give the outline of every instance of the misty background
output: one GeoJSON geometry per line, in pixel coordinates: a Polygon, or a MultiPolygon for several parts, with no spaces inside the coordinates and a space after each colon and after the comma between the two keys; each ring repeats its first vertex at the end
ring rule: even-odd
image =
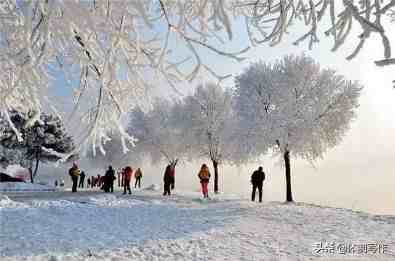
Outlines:
{"type": "MultiPolygon", "coordinates": [[[[202,57],[221,73],[235,76],[240,73],[252,62],[260,60],[272,62],[288,54],[298,55],[304,52],[320,63],[322,67],[330,67],[350,80],[358,80],[364,88],[361,93],[357,117],[352,123],[349,130],[340,144],[326,153],[323,159],[318,160],[313,163],[293,158],[291,153],[292,188],[295,201],[364,211],[376,214],[395,214],[395,90],[392,86],[392,80],[395,80],[395,67],[376,67],[373,60],[382,56],[383,51],[377,42],[381,40],[377,38],[369,39],[360,54],[350,62],[344,58],[351,53],[357,42],[349,42],[337,52],[330,52],[332,42],[321,35],[320,43],[308,52],[306,43],[294,47],[292,42],[301,31],[296,30],[290,34],[276,47],[261,46],[253,48],[245,55],[247,59],[240,64],[202,49],[202,57]]],[[[251,186],[249,180],[253,170],[262,165],[266,175],[263,194],[266,201],[285,201],[285,178],[284,169],[279,158],[267,155],[258,162],[240,166],[232,166],[225,163],[219,166],[219,186],[221,192],[237,194],[249,199],[251,186]]],[[[180,161],[176,169],[176,190],[196,191],[200,189],[197,173],[202,163],[207,163],[213,174],[209,159],[195,162],[180,161]]],[[[180,94],[173,91],[164,83],[152,90],[153,96],[165,97],[171,99],[179,99],[181,94],[190,94],[198,84],[213,80],[209,75],[201,75],[191,83],[184,83],[177,87],[180,94]]],[[[154,184],[162,185],[162,180],[166,163],[152,165],[148,158],[138,167],[131,157],[128,161],[133,168],[142,167],[143,174],[142,185],[144,187],[154,184]]],[[[50,165],[41,165],[37,178],[51,182],[61,178],[70,184],[67,172],[70,164],[57,167],[50,165]]],[[[79,163],[88,176],[104,173],[106,169],[82,157],[79,163]]],[[[63,80],[60,75],[55,81],[59,103],[72,92],[61,85],[63,80]]],[[[246,35],[241,35],[231,42],[228,48],[240,49],[248,45],[246,35]]],[[[233,88],[233,76],[222,83],[227,88],[233,88]]],[[[72,132],[76,122],[64,122],[72,132]]],[[[138,152],[138,145],[131,150],[138,152]]],[[[114,164],[105,161],[104,165],[114,164]]],[[[212,181],[208,188],[213,189],[212,181]]],[[[395,36],[395,30],[389,35],[395,36]]],[[[70,107],[64,105],[65,110],[70,107]]],[[[114,165],[115,168],[123,167],[114,165]]]]}

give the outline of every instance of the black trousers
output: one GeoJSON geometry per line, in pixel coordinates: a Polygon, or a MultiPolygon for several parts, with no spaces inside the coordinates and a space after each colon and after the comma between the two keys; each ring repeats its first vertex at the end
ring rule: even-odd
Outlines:
{"type": "Polygon", "coordinates": [[[131,194],[130,181],[124,181],[124,193],[125,195],[127,190],[129,194],[131,194]]]}
{"type": "Polygon", "coordinates": [[[113,193],[114,189],[114,182],[112,181],[113,182],[109,182],[109,192],[113,193]]]}
{"type": "Polygon", "coordinates": [[[81,188],[79,187],[84,188],[84,178],[80,178],[80,181],[78,187],[81,188]]]}
{"type": "Polygon", "coordinates": [[[253,201],[255,201],[255,197],[256,189],[258,189],[259,193],[259,202],[262,202],[262,184],[253,184],[252,190],[252,194],[251,199],[253,201]]]}
{"type": "Polygon", "coordinates": [[[72,184],[73,182],[72,187],[72,192],[77,192],[78,177],[79,176],[72,176],[72,184]]]}
{"type": "Polygon", "coordinates": [[[137,177],[139,178],[136,178],[135,185],[135,189],[138,185],[139,189],[141,186],[141,177],[137,177]]]}
{"type": "Polygon", "coordinates": [[[165,182],[164,185],[164,191],[163,195],[171,195],[171,183],[169,182],[165,182]]]}

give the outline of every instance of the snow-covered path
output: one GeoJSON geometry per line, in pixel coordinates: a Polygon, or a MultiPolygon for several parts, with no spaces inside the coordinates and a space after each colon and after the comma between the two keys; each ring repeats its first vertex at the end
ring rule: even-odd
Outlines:
{"type": "Polygon", "coordinates": [[[260,204],[221,195],[210,201],[202,201],[196,193],[183,193],[167,198],[160,196],[159,192],[149,191],[140,191],[131,196],[116,194],[82,193],[78,196],[66,193],[58,196],[56,200],[43,200],[43,193],[40,200],[31,200],[25,197],[15,197],[16,202],[4,198],[0,202],[0,252],[3,260],[190,260],[317,260],[349,260],[354,257],[358,260],[395,260],[395,216],[375,216],[342,209],[328,208],[301,204],[293,205],[271,202],[260,204]],[[328,242],[365,245],[376,243],[387,246],[386,253],[352,254],[339,254],[336,249],[335,254],[315,253],[314,244],[328,242]]]}

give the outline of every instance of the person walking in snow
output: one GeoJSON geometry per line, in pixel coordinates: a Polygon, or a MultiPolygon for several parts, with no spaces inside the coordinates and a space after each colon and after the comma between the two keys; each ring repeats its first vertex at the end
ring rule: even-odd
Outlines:
{"type": "Polygon", "coordinates": [[[79,179],[80,178],[79,184],[78,187],[80,188],[84,188],[84,184],[85,176],[86,176],[84,171],[81,171],[80,175],[79,179]]]}
{"type": "Polygon", "coordinates": [[[259,193],[259,202],[262,202],[262,192],[263,182],[265,179],[265,172],[264,174],[263,169],[260,165],[259,169],[254,171],[251,177],[252,191],[251,201],[255,201],[255,197],[256,189],[258,189],[259,193]]]}
{"type": "Polygon", "coordinates": [[[116,179],[115,174],[115,172],[111,164],[106,172],[104,180],[104,190],[105,192],[109,192],[113,193],[114,187],[114,180],[116,179]]]}
{"type": "Polygon", "coordinates": [[[203,164],[201,167],[200,172],[199,170],[198,177],[199,177],[202,189],[202,191],[204,198],[208,198],[208,188],[209,180],[211,176],[211,175],[208,168],[206,164],[203,164]]]}
{"type": "Polygon", "coordinates": [[[73,165],[69,170],[69,174],[72,180],[72,192],[77,192],[78,176],[79,178],[80,172],[80,171],[76,163],[73,163],[73,165]]]}
{"type": "Polygon", "coordinates": [[[175,186],[175,165],[173,164],[169,165],[171,166],[170,169],[170,175],[172,178],[171,186],[171,190],[174,190],[175,186]]]}
{"type": "Polygon", "coordinates": [[[91,181],[90,177],[88,177],[87,182],[87,188],[90,188],[91,186],[91,181]]]}
{"type": "Polygon", "coordinates": [[[131,167],[129,166],[125,167],[123,170],[122,176],[123,175],[124,193],[125,195],[127,190],[129,194],[131,194],[131,190],[130,185],[131,180],[133,171],[131,167]]]}
{"type": "Polygon", "coordinates": [[[121,182],[120,184],[121,180],[121,174],[124,170],[122,169],[124,168],[120,169],[117,171],[118,185],[118,187],[121,187],[121,182]]]}
{"type": "Polygon", "coordinates": [[[91,188],[95,187],[96,183],[96,179],[95,176],[91,176],[91,188]]]}
{"type": "Polygon", "coordinates": [[[135,186],[133,187],[137,188],[137,184],[140,189],[141,185],[142,172],[140,168],[138,168],[135,173],[135,186]]]}
{"type": "Polygon", "coordinates": [[[174,179],[171,172],[171,165],[167,165],[164,175],[164,179],[163,177],[164,183],[164,191],[163,195],[165,196],[166,195],[170,196],[171,194],[171,184],[173,183],[173,179],[174,179]]]}

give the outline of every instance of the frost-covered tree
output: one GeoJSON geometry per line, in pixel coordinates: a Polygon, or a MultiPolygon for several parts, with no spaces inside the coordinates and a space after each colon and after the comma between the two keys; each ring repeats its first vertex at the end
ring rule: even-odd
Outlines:
{"type": "Polygon", "coordinates": [[[123,145],[121,140],[118,135],[112,135],[110,134],[100,147],[100,148],[89,147],[83,152],[85,152],[83,156],[87,159],[89,163],[95,166],[104,170],[111,164],[114,168],[117,168],[131,164],[129,161],[131,158],[136,156],[133,150],[123,151],[120,149],[123,145]],[[100,152],[96,152],[97,149],[100,152]]]}
{"type": "Polygon", "coordinates": [[[6,0],[0,3],[0,109],[4,115],[11,109],[39,111],[46,102],[53,107],[53,101],[48,99],[51,78],[63,74],[69,87],[74,91],[75,110],[71,115],[78,115],[83,119],[78,121],[86,125],[84,139],[100,145],[107,133],[117,130],[126,144],[135,142],[124,130],[120,121],[123,113],[129,109],[129,104],[146,96],[149,86],[155,84],[155,79],[163,79],[173,86],[181,80],[193,80],[200,71],[208,72],[220,80],[226,76],[216,74],[216,68],[212,68],[201,54],[203,49],[237,61],[242,59],[241,55],[251,46],[267,43],[276,46],[287,32],[301,28],[305,30],[295,42],[309,41],[310,47],[319,40],[321,31],[333,39],[333,51],[339,49],[343,44],[356,42],[355,50],[346,58],[353,59],[369,39],[375,39],[383,48],[383,58],[376,61],[377,65],[395,64],[391,48],[391,38],[387,35],[393,25],[395,1],[391,0],[360,1],[344,0],[209,0],[194,1],[176,0],[107,1],[83,0],[70,1],[52,0],[32,0],[28,1],[6,0]],[[249,42],[240,49],[228,51],[227,42],[243,34],[235,31],[243,20],[245,24],[245,31],[249,37],[249,42]],[[355,24],[360,32],[357,38],[350,31],[355,24]]]}
{"type": "Polygon", "coordinates": [[[75,149],[71,136],[68,136],[59,117],[48,114],[42,113],[38,116],[38,121],[36,117],[37,112],[31,111],[27,113],[15,111],[11,111],[6,114],[0,114],[0,160],[3,166],[11,164],[19,164],[29,170],[32,184],[34,182],[40,162],[51,162],[69,160],[76,158],[75,149]],[[11,120],[12,124],[8,124],[11,120]],[[13,130],[15,127],[17,131],[13,130]]]}
{"type": "Polygon", "coordinates": [[[185,136],[188,140],[190,147],[189,153],[194,157],[202,158],[202,157],[210,159],[213,165],[214,171],[214,192],[218,194],[218,165],[228,158],[229,154],[228,145],[229,138],[231,134],[232,127],[229,123],[232,116],[231,96],[230,92],[223,90],[219,85],[212,83],[198,86],[194,94],[186,97],[183,102],[182,111],[184,115],[184,121],[182,129],[185,136]]]}
{"type": "Polygon", "coordinates": [[[291,156],[312,160],[323,157],[325,152],[339,143],[349,127],[351,121],[355,115],[361,88],[358,83],[349,81],[331,69],[323,69],[311,58],[304,56],[297,57],[288,56],[272,64],[262,62],[253,64],[240,75],[236,79],[235,109],[240,120],[240,126],[250,141],[240,140],[242,148],[252,156],[258,156],[270,149],[278,149],[284,161],[286,182],[286,201],[293,201],[291,189],[291,156]],[[243,144],[256,144],[259,150],[243,144]]]}
{"type": "Polygon", "coordinates": [[[184,157],[188,145],[185,141],[185,137],[178,125],[183,122],[183,114],[180,112],[178,103],[170,103],[170,101],[162,99],[157,99],[153,104],[152,111],[144,112],[138,107],[133,110],[130,114],[130,119],[128,131],[133,134],[138,139],[136,153],[140,153],[140,155],[149,155],[154,164],[158,163],[164,160],[174,168],[175,168],[180,158],[184,157]]]}
{"type": "Polygon", "coordinates": [[[332,51],[337,51],[344,43],[356,42],[356,46],[347,58],[348,60],[352,59],[362,50],[364,45],[369,38],[374,39],[376,35],[380,41],[376,42],[382,45],[384,58],[375,62],[377,65],[381,66],[395,63],[391,50],[391,38],[389,37],[390,29],[393,25],[395,14],[395,2],[392,0],[376,0],[372,1],[368,0],[357,1],[349,0],[263,0],[251,1],[237,0],[234,5],[236,9],[242,13],[246,20],[246,30],[250,38],[250,42],[255,45],[267,42],[272,46],[281,42],[286,33],[293,29],[296,29],[295,24],[301,24],[308,28],[293,43],[297,45],[301,42],[308,41],[309,50],[315,44],[319,43],[320,34],[324,33],[327,36],[332,38],[333,42],[333,46],[332,51]],[[350,34],[351,30],[356,27],[360,34],[350,34]]]}

